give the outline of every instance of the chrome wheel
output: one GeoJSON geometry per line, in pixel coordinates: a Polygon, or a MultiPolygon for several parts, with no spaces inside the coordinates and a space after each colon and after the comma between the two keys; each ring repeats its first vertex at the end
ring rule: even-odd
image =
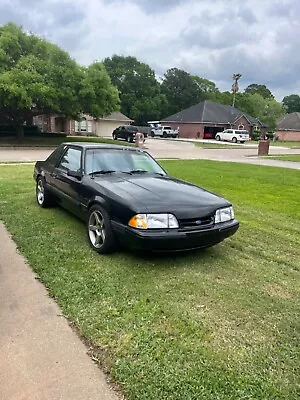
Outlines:
{"type": "Polygon", "coordinates": [[[43,205],[45,198],[45,191],[43,183],[41,179],[39,179],[37,183],[37,187],[36,191],[37,201],[39,205],[43,205]]]}
{"type": "Polygon", "coordinates": [[[106,237],[105,224],[104,217],[100,211],[98,210],[94,210],[90,215],[89,219],[88,228],[89,238],[92,245],[94,248],[99,249],[104,245],[106,237]]]}

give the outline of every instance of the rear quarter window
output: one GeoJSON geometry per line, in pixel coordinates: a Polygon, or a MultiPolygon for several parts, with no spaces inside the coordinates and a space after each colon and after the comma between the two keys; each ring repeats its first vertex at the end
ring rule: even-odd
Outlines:
{"type": "Polygon", "coordinates": [[[47,163],[53,166],[57,165],[64,151],[67,146],[65,145],[60,145],[54,152],[50,154],[50,155],[46,160],[47,163]]]}

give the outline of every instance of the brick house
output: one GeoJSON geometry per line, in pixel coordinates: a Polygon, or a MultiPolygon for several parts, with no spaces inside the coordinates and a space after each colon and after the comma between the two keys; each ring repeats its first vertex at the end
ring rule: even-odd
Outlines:
{"type": "Polygon", "coordinates": [[[119,111],[111,113],[110,115],[96,119],[88,115],[84,115],[78,122],[69,118],[57,115],[40,115],[33,118],[33,123],[39,127],[42,132],[63,132],[69,135],[96,135],[101,137],[107,136],[111,136],[113,130],[122,125],[128,125],[133,121],[119,111]]]}
{"type": "Polygon", "coordinates": [[[275,136],[278,140],[283,141],[300,141],[300,112],[295,112],[286,115],[278,120],[277,123],[275,134],[275,136]]]}
{"type": "Polygon", "coordinates": [[[214,138],[217,133],[229,128],[246,130],[251,134],[255,128],[265,132],[266,130],[266,125],[254,118],[231,106],[216,103],[206,100],[180,112],[163,119],[161,123],[170,126],[175,129],[179,128],[179,136],[186,138],[205,138],[209,139],[214,138]]]}

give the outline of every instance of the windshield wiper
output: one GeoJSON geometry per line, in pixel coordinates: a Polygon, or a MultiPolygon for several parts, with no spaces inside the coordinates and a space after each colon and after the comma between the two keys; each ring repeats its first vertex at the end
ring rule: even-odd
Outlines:
{"type": "Polygon", "coordinates": [[[90,175],[93,176],[91,175],[100,174],[107,174],[117,172],[114,170],[97,170],[99,171],[94,171],[88,174],[90,175]]]}
{"type": "Polygon", "coordinates": [[[132,174],[141,174],[145,173],[154,174],[161,176],[165,176],[165,174],[159,172],[149,171],[141,169],[133,169],[135,170],[128,171],[125,173],[132,174]]]}
{"type": "Polygon", "coordinates": [[[132,174],[139,173],[148,173],[149,171],[141,169],[133,169],[135,170],[127,171],[132,174]]]}

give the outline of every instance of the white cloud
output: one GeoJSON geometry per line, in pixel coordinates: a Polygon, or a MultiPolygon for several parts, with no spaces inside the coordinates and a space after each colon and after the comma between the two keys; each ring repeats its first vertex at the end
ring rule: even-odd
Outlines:
{"type": "Polygon", "coordinates": [[[214,80],[222,90],[230,89],[232,72],[239,72],[243,74],[241,81],[242,88],[251,83],[265,84],[281,99],[285,94],[300,93],[298,74],[300,65],[299,40],[300,25],[298,19],[300,4],[298,0],[264,0],[247,0],[243,2],[236,0],[98,0],[28,0],[24,1],[18,0],[0,0],[0,24],[10,20],[51,40],[70,52],[80,63],[87,64],[116,54],[131,55],[147,63],[156,70],[157,76],[162,76],[166,69],[173,67],[182,68],[189,72],[214,80]]]}

